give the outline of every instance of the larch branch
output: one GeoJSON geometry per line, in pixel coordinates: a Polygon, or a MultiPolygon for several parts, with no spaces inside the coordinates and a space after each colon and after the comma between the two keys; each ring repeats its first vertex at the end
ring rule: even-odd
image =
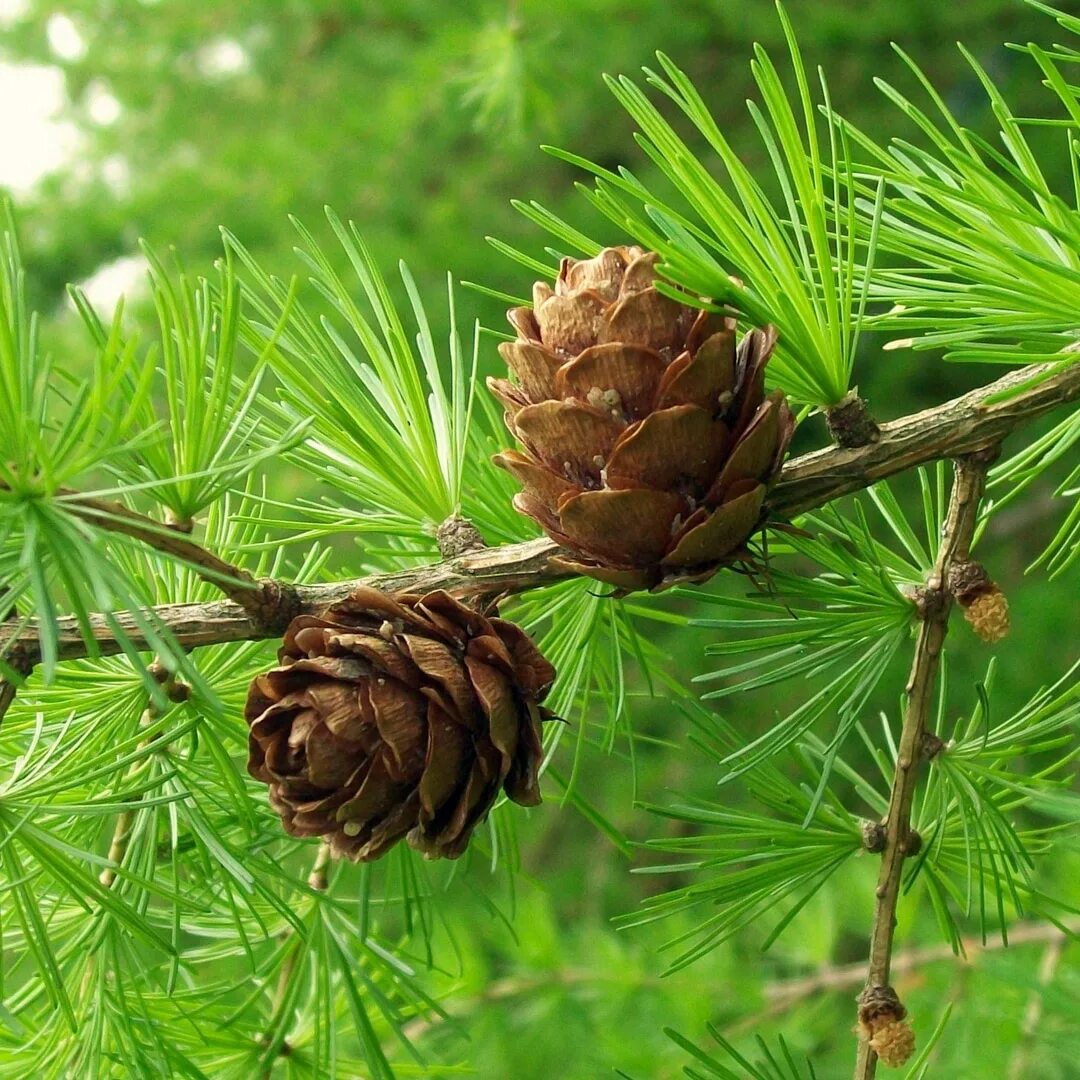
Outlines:
{"type": "MultiPolygon", "coordinates": [[[[878,441],[854,448],[828,447],[788,461],[769,497],[768,510],[773,518],[790,519],[921,464],[968,453],[999,442],[1015,428],[1080,397],[1080,362],[1057,362],[1015,370],[992,383],[929,410],[881,425],[878,441]]],[[[557,561],[562,549],[546,538],[471,552],[435,564],[359,579],[293,586],[284,582],[236,582],[240,592],[233,599],[197,604],[170,604],[152,609],[158,623],[184,650],[221,643],[277,637],[293,615],[317,612],[352,593],[361,583],[386,591],[423,592],[442,588],[460,597],[517,593],[565,578],[570,573],[557,561]]],[[[37,636],[33,626],[11,619],[0,625],[0,655],[20,654],[31,663],[37,662],[37,636]]],[[[235,568],[198,562],[204,556],[215,558],[197,545],[172,535],[169,553],[203,566],[210,581],[235,575],[235,568]],[[197,551],[177,550],[176,543],[190,543],[197,551]]],[[[75,619],[59,619],[59,659],[72,659],[92,655],[75,619]]],[[[147,518],[134,522],[86,505],[84,510],[105,528],[112,516],[116,529],[161,547],[158,529],[145,536],[147,518]]],[[[96,654],[108,655],[122,650],[105,616],[93,616],[89,622],[96,654]]],[[[123,612],[113,615],[130,642],[141,648],[149,645],[134,618],[123,612]]]]}

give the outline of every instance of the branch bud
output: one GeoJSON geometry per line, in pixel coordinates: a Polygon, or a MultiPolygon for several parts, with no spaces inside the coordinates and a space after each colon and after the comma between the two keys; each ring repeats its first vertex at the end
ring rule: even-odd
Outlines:
{"type": "Polygon", "coordinates": [[[964,617],[974,631],[983,641],[991,644],[1000,641],[1008,634],[1010,626],[1009,607],[1007,599],[980,563],[970,560],[951,566],[948,576],[948,588],[964,612],[964,617]]]}
{"type": "Polygon", "coordinates": [[[443,558],[451,559],[487,547],[487,543],[474,524],[459,514],[454,514],[441,523],[436,533],[436,538],[439,551],[443,558]]]}
{"type": "Polygon", "coordinates": [[[881,429],[868,410],[866,401],[858,395],[857,390],[852,390],[826,411],[826,422],[833,440],[838,446],[846,448],[855,448],[878,442],[881,436],[881,429]]]}
{"type": "Polygon", "coordinates": [[[868,820],[862,820],[861,825],[862,840],[864,849],[871,854],[878,854],[885,850],[886,842],[886,829],[882,823],[868,820]]]}
{"type": "Polygon", "coordinates": [[[866,988],[858,999],[858,1024],[856,1030],[860,1037],[866,1040],[883,1065],[897,1069],[907,1063],[914,1054],[915,1046],[914,1032],[907,1020],[907,1011],[891,986],[872,986],[866,988]]]}

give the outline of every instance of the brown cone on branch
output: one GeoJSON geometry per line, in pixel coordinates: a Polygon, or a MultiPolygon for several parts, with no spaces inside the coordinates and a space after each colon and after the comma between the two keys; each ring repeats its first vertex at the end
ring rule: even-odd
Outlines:
{"type": "Polygon", "coordinates": [[[518,510],[534,518],[551,538],[570,551],[571,568],[627,590],[664,587],[676,582],[704,580],[721,566],[747,556],[745,543],[760,525],[766,488],[777,475],[795,424],[782,392],[764,393],[764,371],[776,341],[774,328],[752,330],[737,345],[734,320],[678,302],[655,289],[657,255],[635,247],[615,247],[587,260],[564,259],[554,287],[539,281],[533,289],[533,306],[512,309],[508,314],[518,338],[499,347],[517,381],[489,380],[489,386],[505,407],[507,426],[525,448],[498,453],[494,460],[524,485],[514,502],[518,510]]]}
{"type": "Polygon", "coordinates": [[[540,705],[556,674],[527,635],[513,623],[480,614],[441,591],[393,598],[363,587],[319,616],[302,615],[289,624],[279,656],[279,666],[253,680],[244,713],[249,725],[249,773],[270,786],[270,801],[291,836],[325,836],[336,855],[359,861],[376,860],[403,837],[428,857],[458,858],[501,792],[522,806],[540,803],[538,771],[542,759],[541,721],[549,715],[540,705]]]}

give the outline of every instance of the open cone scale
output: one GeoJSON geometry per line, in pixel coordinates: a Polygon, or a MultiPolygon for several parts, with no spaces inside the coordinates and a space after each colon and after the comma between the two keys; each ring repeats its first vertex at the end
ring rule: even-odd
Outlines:
{"type": "Polygon", "coordinates": [[[270,801],[291,836],[324,836],[336,855],[364,862],[378,858],[403,838],[428,857],[458,857],[501,792],[522,806],[540,803],[541,723],[550,714],[540,705],[556,674],[528,636],[513,623],[479,613],[442,591],[393,597],[366,586],[321,614],[295,617],[286,632],[277,667],[252,681],[245,714],[249,727],[249,773],[270,786],[270,801]]]}
{"type": "Polygon", "coordinates": [[[516,380],[489,379],[488,386],[505,407],[507,425],[525,449],[500,452],[494,460],[523,484],[514,504],[571,554],[565,561],[575,570],[627,590],[665,587],[681,581],[699,581],[747,554],[745,544],[759,526],[767,487],[778,473],[795,425],[782,391],[765,394],[763,375],[776,341],[774,328],[754,329],[736,344],[735,320],[676,301],[655,289],[657,256],[637,247],[614,247],[586,260],[564,259],[554,288],[540,281],[533,288],[533,305],[508,312],[518,338],[499,347],[516,380]]]}

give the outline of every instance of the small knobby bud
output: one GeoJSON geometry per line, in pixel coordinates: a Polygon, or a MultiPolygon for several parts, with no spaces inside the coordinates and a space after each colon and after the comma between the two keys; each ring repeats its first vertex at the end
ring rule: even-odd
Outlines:
{"type": "Polygon", "coordinates": [[[167,509],[165,516],[165,524],[168,529],[183,534],[191,534],[194,529],[194,521],[189,517],[185,517],[179,516],[173,509],[167,509]]]}
{"type": "Polygon", "coordinates": [[[903,844],[903,851],[905,855],[909,857],[917,855],[921,850],[923,841],[920,833],[913,829],[909,829],[903,844]]]}
{"type": "Polygon", "coordinates": [[[454,514],[441,523],[436,533],[437,544],[441,555],[446,559],[454,558],[472,551],[483,549],[488,545],[474,524],[460,515],[454,514]]]}
{"type": "Polygon", "coordinates": [[[972,559],[956,564],[950,568],[947,582],[949,590],[963,610],[965,619],[980,638],[987,643],[995,643],[1003,639],[1009,631],[1009,606],[1006,598],[981,564],[972,559]]]}
{"type": "Polygon", "coordinates": [[[943,752],[946,748],[946,742],[933,732],[923,730],[920,736],[919,743],[919,758],[923,761],[931,761],[943,752]]]}
{"type": "Polygon", "coordinates": [[[249,617],[257,629],[267,636],[275,636],[283,631],[300,612],[300,599],[295,587],[290,583],[269,578],[262,578],[257,581],[255,589],[250,592],[248,602],[245,606],[249,617]]]}
{"type": "Polygon", "coordinates": [[[877,1024],[906,1018],[907,1012],[892,986],[873,985],[865,988],[857,999],[859,1020],[860,1024],[874,1029],[877,1024]]]}
{"type": "Polygon", "coordinates": [[[915,604],[919,618],[925,622],[938,617],[944,609],[946,597],[942,589],[929,584],[913,589],[909,595],[915,604]]]}
{"type": "Polygon", "coordinates": [[[967,606],[975,599],[993,586],[993,582],[982,564],[974,560],[965,560],[954,564],[948,569],[947,582],[949,590],[961,606],[967,606]]]}
{"type": "Polygon", "coordinates": [[[878,854],[885,850],[886,842],[886,829],[882,823],[868,820],[862,820],[861,827],[863,846],[866,851],[872,854],[878,854]]]}
{"type": "Polygon", "coordinates": [[[177,677],[176,673],[168,669],[159,659],[155,658],[147,668],[147,672],[154,681],[160,685],[166,698],[171,702],[179,704],[189,700],[191,693],[191,687],[177,677]]]}
{"type": "Polygon", "coordinates": [[[5,668],[14,676],[16,682],[20,681],[20,677],[30,676],[39,657],[37,652],[23,642],[17,641],[6,647],[6,652],[0,652],[0,678],[5,678],[5,668]]]}
{"type": "Polygon", "coordinates": [[[172,674],[169,669],[156,658],[148,665],[147,672],[154,681],[164,686],[170,679],[172,674]]]}
{"type": "Polygon", "coordinates": [[[868,410],[866,401],[859,396],[856,390],[852,390],[826,412],[826,422],[833,440],[839,447],[854,448],[871,444],[879,441],[881,434],[880,428],[868,410]]]}
{"type": "Polygon", "coordinates": [[[191,696],[191,687],[186,683],[177,679],[173,679],[166,685],[166,695],[171,702],[178,704],[188,701],[191,696]]]}
{"type": "Polygon", "coordinates": [[[858,1024],[856,1030],[860,1037],[867,1040],[871,1048],[886,1067],[899,1068],[911,1059],[915,1049],[915,1039],[913,1030],[907,1020],[907,1011],[891,986],[872,986],[866,988],[858,999],[858,1024]]]}

